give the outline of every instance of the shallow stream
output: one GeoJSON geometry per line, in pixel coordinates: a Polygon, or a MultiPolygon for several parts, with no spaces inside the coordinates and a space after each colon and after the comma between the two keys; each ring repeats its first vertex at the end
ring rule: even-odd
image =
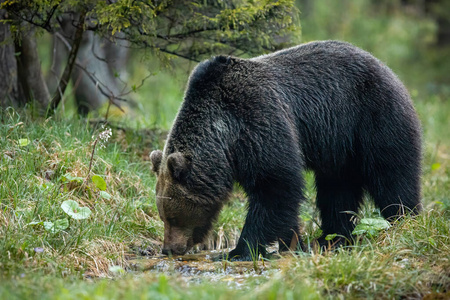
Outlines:
{"type": "Polygon", "coordinates": [[[285,261],[285,257],[275,260],[243,261],[234,261],[218,260],[222,256],[222,251],[202,251],[198,253],[169,257],[161,255],[131,259],[129,262],[134,270],[139,272],[153,272],[164,273],[172,275],[179,275],[187,283],[197,283],[205,281],[212,282],[228,282],[228,285],[233,285],[238,287],[244,284],[244,282],[250,278],[253,280],[258,277],[267,277],[279,271],[279,266],[285,261]]]}

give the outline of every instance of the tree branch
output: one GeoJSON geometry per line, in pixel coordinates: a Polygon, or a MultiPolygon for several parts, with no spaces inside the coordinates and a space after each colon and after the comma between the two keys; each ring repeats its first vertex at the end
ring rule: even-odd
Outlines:
{"type": "Polygon", "coordinates": [[[183,58],[187,60],[193,61],[198,63],[200,60],[182,54],[167,50],[168,49],[159,48],[159,51],[176,56],[183,58]]]}
{"type": "MultiPolygon", "coordinates": [[[[118,96],[123,96],[127,95],[133,91],[131,89],[127,92],[123,93],[120,95],[116,95],[103,83],[95,76],[95,74],[89,71],[80,63],[77,58],[74,65],[84,72],[88,77],[96,86],[100,92],[102,94],[115,106],[124,113],[124,111],[122,108],[115,100],[116,99],[120,101],[127,101],[127,99],[122,98],[118,96]],[[108,92],[103,89],[102,86],[109,91],[108,92]]],[[[58,39],[60,39],[70,52],[72,51],[72,48],[66,39],[62,35],[57,32],[55,35],[58,39]]],[[[150,74],[143,79],[141,83],[138,87],[142,86],[145,80],[152,75],[150,74]]],[[[63,94],[60,92],[61,96],[63,94]]]]}

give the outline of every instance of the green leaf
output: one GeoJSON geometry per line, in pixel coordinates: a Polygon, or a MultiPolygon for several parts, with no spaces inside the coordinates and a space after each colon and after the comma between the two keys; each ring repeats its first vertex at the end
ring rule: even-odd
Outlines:
{"type": "Polygon", "coordinates": [[[380,231],[390,228],[391,224],[384,219],[380,218],[363,218],[360,223],[355,228],[352,233],[354,235],[359,235],[366,234],[371,237],[377,236],[380,231]]]}
{"type": "Polygon", "coordinates": [[[30,141],[28,139],[24,138],[25,139],[19,139],[18,142],[20,147],[24,147],[28,145],[29,145],[30,141]]]}
{"type": "Polygon", "coordinates": [[[42,221],[36,222],[38,221],[34,221],[32,222],[31,222],[27,224],[28,226],[43,225],[43,222],[42,221]]]}
{"type": "Polygon", "coordinates": [[[440,163],[433,163],[431,167],[431,170],[434,171],[440,169],[441,165],[440,163]]]}
{"type": "Polygon", "coordinates": [[[374,228],[374,229],[381,230],[387,229],[391,226],[389,222],[384,219],[380,218],[363,218],[360,223],[363,224],[365,224],[374,228]]]}
{"type": "Polygon", "coordinates": [[[43,223],[45,230],[49,232],[54,234],[60,231],[67,229],[69,226],[69,222],[67,218],[63,218],[65,219],[59,219],[54,222],[43,222],[43,223]]]}
{"type": "Polygon", "coordinates": [[[93,175],[95,176],[92,176],[92,180],[96,187],[101,190],[103,191],[106,190],[106,183],[103,178],[97,175],[93,175]]]}
{"type": "Polygon", "coordinates": [[[328,234],[325,238],[325,240],[330,241],[334,239],[337,235],[336,233],[332,234],[328,234]]]}
{"type": "Polygon", "coordinates": [[[311,220],[312,220],[312,218],[311,214],[308,213],[308,212],[304,212],[300,214],[300,217],[303,222],[307,222],[311,220]]]}
{"type": "Polygon", "coordinates": [[[111,195],[108,193],[104,191],[100,191],[100,197],[104,198],[105,199],[109,199],[107,200],[111,199],[111,195]]]}
{"type": "Polygon", "coordinates": [[[66,173],[66,174],[62,176],[63,181],[76,182],[81,183],[85,180],[83,179],[85,178],[73,176],[69,173],[66,173]]]}
{"type": "Polygon", "coordinates": [[[92,212],[91,211],[88,207],[80,207],[78,203],[75,201],[71,200],[67,200],[62,203],[61,207],[64,211],[67,214],[74,219],[80,220],[89,218],[92,212]]]}

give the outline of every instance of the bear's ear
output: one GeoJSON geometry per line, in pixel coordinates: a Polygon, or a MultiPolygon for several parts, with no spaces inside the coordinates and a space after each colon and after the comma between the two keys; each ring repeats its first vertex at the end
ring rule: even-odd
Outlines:
{"type": "Polygon", "coordinates": [[[230,56],[218,55],[220,56],[215,56],[214,59],[215,62],[220,64],[221,65],[226,67],[227,66],[232,66],[238,62],[239,60],[239,58],[234,57],[230,56]]]}
{"type": "Polygon", "coordinates": [[[178,181],[183,181],[185,178],[187,174],[188,170],[188,162],[184,155],[183,154],[179,152],[175,152],[175,153],[170,154],[167,159],[167,165],[172,178],[178,181]]]}
{"type": "Polygon", "coordinates": [[[232,60],[231,56],[228,56],[220,55],[215,57],[215,60],[219,63],[226,65],[230,64],[232,60]]]}
{"type": "Polygon", "coordinates": [[[150,155],[150,159],[152,163],[152,171],[156,173],[160,172],[159,171],[162,159],[162,151],[160,150],[153,150],[150,155]]]}

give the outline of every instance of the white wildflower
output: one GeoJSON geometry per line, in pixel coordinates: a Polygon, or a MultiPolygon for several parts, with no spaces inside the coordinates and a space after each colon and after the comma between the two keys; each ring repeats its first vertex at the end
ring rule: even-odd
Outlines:
{"type": "Polygon", "coordinates": [[[100,147],[103,148],[104,148],[106,143],[107,143],[109,139],[112,135],[112,130],[110,128],[106,128],[104,131],[100,132],[98,138],[100,142],[100,147]]]}

